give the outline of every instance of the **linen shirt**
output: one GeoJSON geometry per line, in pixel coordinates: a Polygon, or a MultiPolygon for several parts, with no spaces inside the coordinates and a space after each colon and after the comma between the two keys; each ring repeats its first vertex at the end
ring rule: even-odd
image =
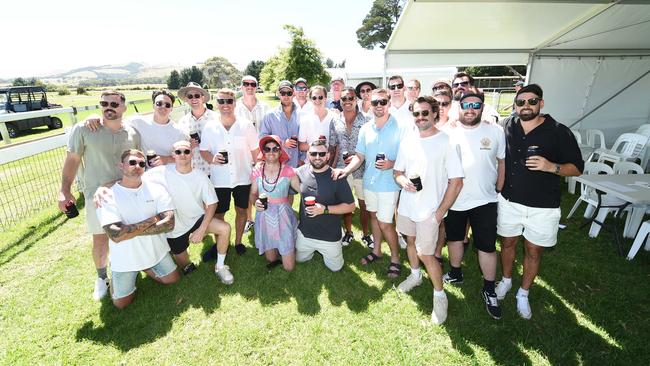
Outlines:
{"type": "Polygon", "coordinates": [[[255,127],[258,134],[264,117],[268,112],[271,108],[267,104],[262,101],[258,100],[252,110],[249,110],[247,106],[243,103],[243,97],[237,100],[236,106],[234,112],[237,118],[245,119],[251,121],[255,127]]]}
{"type": "MultiPolygon", "coordinates": [[[[299,117],[294,104],[290,118],[287,119],[281,105],[271,110],[263,119],[259,134],[260,138],[267,135],[277,135],[283,143],[292,136],[299,137],[299,117]]],[[[289,156],[288,165],[295,168],[298,166],[299,156],[299,151],[298,147],[294,148],[289,148],[283,147],[289,156]]]]}
{"type": "MultiPolygon", "coordinates": [[[[183,116],[178,122],[185,133],[189,136],[191,131],[198,131],[201,136],[201,140],[203,140],[203,130],[208,121],[215,121],[218,119],[218,115],[213,111],[206,109],[203,115],[197,118],[190,112],[183,116]]],[[[209,164],[200,155],[199,149],[193,149],[192,164],[193,168],[202,172],[208,176],[210,173],[209,164]]]]}
{"type": "MultiPolygon", "coordinates": [[[[342,152],[347,151],[351,155],[355,154],[360,130],[362,126],[368,122],[371,119],[359,111],[358,111],[349,132],[348,132],[344,114],[342,114],[334,120],[330,127],[330,145],[334,146],[338,146],[338,151],[336,163],[336,168],[344,168],[345,164],[342,156],[342,152]]],[[[352,174],[354,179],[362,179],[365,171],[365,164],[362,164],[359,169],[355,170],[352,174]]]]}

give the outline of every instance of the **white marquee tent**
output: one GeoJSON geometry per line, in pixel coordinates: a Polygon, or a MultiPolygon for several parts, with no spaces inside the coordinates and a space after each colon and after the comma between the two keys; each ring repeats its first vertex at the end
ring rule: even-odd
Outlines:
{"type": "Polygon", "coordinates": [[[528,65],[527,82],[540,84],[544,90],[545,112],[574,129],[598,128],[604,131],[609,142],[621,133],[635,130],[638,125],[650,122],[650,1],[569,1],[561,0],[539,1],[524,0],[502,1],[462,1],[408,0],[385,50],[385,69],[424,68],[449,66],[528,65]]]}

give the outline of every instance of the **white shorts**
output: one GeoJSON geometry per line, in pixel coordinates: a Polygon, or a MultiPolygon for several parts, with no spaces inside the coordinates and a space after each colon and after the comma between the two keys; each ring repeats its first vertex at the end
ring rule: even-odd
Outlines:
{"type": "Polygon", "coordinates": [[[352,175],[348,175],[347,177],[347,181],[350,187],[354,190],[354,194],[356,198],[360,200],[364,200],[363,179],[354,179],[352,175]]]}
{"type": "Polygon", "coordinates": [[[382,222],[387,223],[392,223],[395,212],[397,201],[399,195],[399,191],[391,192],[375,192],[365,189],[364,192],[366,207],[367,211],[376,213],[377,219],[382,222]]]}
{"type": "Polygon", "coordinates": [[[416,222],[405,216],[398,215],[397,220],[397,229],[399,232],[408,236],[415,236],[415,244],[418,255],[434,255],[438,238],[438,234],[440,225],[435,218],[435,211],[432,215],[423,221],[416,222]]]}
{"type": "Polygon", "coordinates": [[[557,241],[558,225],[560,220],[561,212],[560,208],[543,208],[529,207],[521,204],[508,201],[499,194],[498,199],[497,232],[501,237],[514,237],[523,235],[526,240],[535,245],[543,247],[554,247],[557,241]]]}
{"type": "Polygon", "coordinates": [[[335,272],[340,270],[343,266],[344,262],[342,251],[342,246],[341,241],[332,242],[308,238],[303,235],[300,230],[297,230],[296,253],[296,262],[305,262],[311,260],[313,257],[315,251],[319,252],[323,257],[326,267],[335,272]]]}
{"type": "Polygon", "coordinates": [[[87,232],[94,235],[97,234],[106,234],[102,227],[97,216],[97,214],[94,202],[92,200],[92,196],[90,196],[91,199],[86,201],[85,207],[86,215],[86,224],[87,232]]]}

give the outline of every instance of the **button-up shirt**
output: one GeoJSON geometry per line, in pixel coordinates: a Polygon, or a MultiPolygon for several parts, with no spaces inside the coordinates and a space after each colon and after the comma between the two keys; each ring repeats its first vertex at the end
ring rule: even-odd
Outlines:
{"type": "MultiPolygon", "coordinates": [[[[216,121],[218,117],[216,113],[208,109],[206,109],[204,113],[198,118],[194,117],[191,111],[181,118],[178,123],[188,136],[192,131],[198,131],[202,138],[202,136],[204,127],[208,121],[216,121]]],[[[192,163],[193,169],[198,170],[209,176],[210,172],[209,165],[200,155],[199,149],[193,149],[192,163]]]]}
{"type": "Polygon", "coordinates": [[[505,123],[506,149],[505,166],[505,183],[501,194],[506,199],[529,207],[548,208],[556,208],[560,207],[561,183],[561,176],[552,173],[530,170],[525,165],[527,150],[529,146],[538,146],[539,155],[554,163],[561,164],[570,163],[576,166],[579,171],[583,170],[584,162],[575,137],[569,128],[556,121],[549,115],[545,115],[545,121],[525,135],[519,116],[508,117],[505,123]]]}
{"type": "MultiPolygon", "coordinates": [[[[337,118],[333,122],[330,126],[330,145],[334,146],[338,146],[338,154],[336,164],[336,168],[344,168],[345,164],[343,160],[342,154],[345,150],[351,155],[355,154],[360,128],[371,119],[367,117],[360,111],[358,111],[351,127],[350,131],[348,131],[344,115],[343,113],[337,118]]],[[[354,179],[362,179],[365,171],[365,165],[361,165],[361,167],[352,173],[354,179]]]]}
{"type": "MultiPolygon", "coordinates": [[[[298,137],[299,133],[299,117],[294,105],[290,118],[288,120],[283,110],[282,104],[273,109],[263,118],[259,136],[260,138],[267,135],[278,135],[283,142],[293,136],[298,137]]],[[[299,151],[298,147],[294,148],[289,148],[283,147],[289,156],[288,164],[294,168],[298,166],[299,156],[299,151]]]]}
{"type": "Polygon", "coordinates": [[[251,110],[244,104],[243,99],[238,99],[234,112],[237,118],[245,119],[251,121],[255,127],[257,132],[259,133],[261,123],[264,117],[268,112],[270,108],[267,104],[259,100],[258,99],[256,103],[252,110],[251,110]]]}

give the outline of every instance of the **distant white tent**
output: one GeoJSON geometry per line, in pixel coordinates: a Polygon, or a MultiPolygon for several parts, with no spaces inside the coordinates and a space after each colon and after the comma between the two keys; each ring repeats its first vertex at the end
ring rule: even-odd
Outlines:
{"type": "Polygon", "coordinates": [[[442,66],[528,65],[527,82],[540,84],[544,90],[545,112],[574,129],[597,128],[603,130],[610,141],[621,133],[636,129],[639,124],[650,123],[650,1],[566,1],[562,0],[542,1],[519,0],[505,1],[461,1],[409,0],[388,43],[384,56],[386,69],[413,68],[428,68],[442,66]]]}

